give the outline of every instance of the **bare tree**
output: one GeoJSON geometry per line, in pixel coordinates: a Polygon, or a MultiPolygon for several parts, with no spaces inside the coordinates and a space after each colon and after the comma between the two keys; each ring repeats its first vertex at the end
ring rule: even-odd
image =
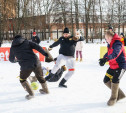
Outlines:
{"type": "Polygon", "coordinates": [[[75,16],[76,28],[78,31],[79,27],[79,17],[78,4],[78,0],[74,0],[75,10],[75,16]]]}
{"type": "Polygon", "coordinates": [[[84,0],[85,6],[85,22],[86,30],[85,35],[86,33],[85,37],[86,39],[86,43],[88,43],[88,29],[89,29],[88,25],[90,18],[89,18],[91,6],[93,2],[93,0],[84,0]]]}
{"type": "Polygon", "coordinates": [[[102,40],[102,9],[101,4],[101,0],[99,0],[100,12],[100,19],[101,23],[100,28],[101,29],[100,32],[101,42],[102,40]]]}

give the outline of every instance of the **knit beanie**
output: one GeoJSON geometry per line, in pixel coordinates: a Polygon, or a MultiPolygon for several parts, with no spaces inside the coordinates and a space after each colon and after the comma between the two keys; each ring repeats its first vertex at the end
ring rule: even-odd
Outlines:
{"type": "Polygon", "coordinates": [[[124,38],[124,34],[123,33],[119,34],[122,35],[124,38]]]}
{"type": "Polygon", "coordinates": [[[33,32],[33,35],[36,35],[36,32],[33,32]]]}
{"type": "Polygon", "coordinates": [[[64,33],[69,33],[69,29],[68,28],[64,28],[63,34],[64,33]]]}

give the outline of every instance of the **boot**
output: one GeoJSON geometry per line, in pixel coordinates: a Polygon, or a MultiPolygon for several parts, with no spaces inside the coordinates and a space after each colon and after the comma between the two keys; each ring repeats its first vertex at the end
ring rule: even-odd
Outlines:
{"type": "Polygon", "coordinates": [[[31,87],[27,81],[23,81],[25,82],[21,83],[23,87],[29,94],[24,97],[29,100],[34,97],[34,94],[31,88],[31,87]]]}
{"type": "Polygon", "coordinates": [[[111,86],[111,96],[108,102],[106,103],[110,106],[111,106],[115,104],[117,100],[119,87],[119,83],[112,83],[111,86]]]}
{"type": "Polygon", "coordinates": [[[41,94],[49,94],[48,88],[46,82],[45,83],[41,83],[42,89],[39,90],[41,94]]]}
{"type": "Polygon", "coordinates": [[[65,65],[64,64],[61,68],[64,70],[62,71],[66,71],[67,69],[65,65]]]}
{"type": "Polygon", "coordinates": [[[111,81],[106,82],[108,83],[104,83],[107,87],[111,89],[111,81]]]}
{"type": "Polygon", "coordinates": [[[119,88],[118,96],[117,101],[118,101],[126,97],[123,91],[119,88]]]}
{"type": "Polygon", "coordinates": [[[60,87],[68,88],[66,87],[68,86],[64,85],[66,81],[64,78],[63,78],[59,84],[59,88],[60,87]]]}
{"type": "Polygon", "coordinates": [[[83,61],[81,57],[80,60],[81,63],[83,61]]]}
{"type": "MultiPolygon", "coordinates": [[[[119,88],[117,100],[118,101],[126,97],[122,90],[119,88]]],[[[111,81],[107,81],[109,82],[105,83],[106,86],[111,89],[111,81]]]]}
{"type": "Polygon", "coordinates": [[[30,76],[28,77],[31,83],[33,82],[37,82],[37,80],[36,76],[30,76]]]}
{"type": "Polygon", "coordinates": [[[78,58],[76,58],[76,61],[78,61],[78,58]]]}

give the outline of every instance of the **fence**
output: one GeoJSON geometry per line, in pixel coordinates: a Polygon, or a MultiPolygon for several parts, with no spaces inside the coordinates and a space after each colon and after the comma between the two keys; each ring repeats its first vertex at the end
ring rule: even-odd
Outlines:
{"type": "MultiPolygon", "coordinates": [[[[48,40],[51,33],[55,36],[54,37],[58,39],[61,35],[63,32],[63,31],[56,30],[56,31],[47,32],[41,31],[43,32],[36,32],[37,36],[41,39],[39,40],[48,40]]],[[[12,32],[7,32],[5,33],[1,33],[1,34],[0,38],[1,37],[0,41],[5,40],[12,40],[14,36],[14,33],[12,32]]],[[[31,32],[26,32],[22,33],[23,37],[30,40],[32,36],[32,32],[33,34],[32,30],[31,32]]]]}

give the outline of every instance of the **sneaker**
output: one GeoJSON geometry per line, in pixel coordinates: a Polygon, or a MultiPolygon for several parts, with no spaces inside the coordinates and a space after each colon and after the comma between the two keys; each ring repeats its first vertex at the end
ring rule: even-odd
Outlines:
{"type": "Polygon", "coordinates": [[[67,88],[67,85],[59,84],[59,87],[66,88],[67,88]]]}
{"type": "Polygon", "coordinates": [[[76,58],[76,61],[78,61],[78,58],[76,58]]]}
{"type": "Polygon", "coordinates": [[[35,97],[34,96],[34,95],[27,95],[24,97],[28,100],[29,100],[35,97]]]}

